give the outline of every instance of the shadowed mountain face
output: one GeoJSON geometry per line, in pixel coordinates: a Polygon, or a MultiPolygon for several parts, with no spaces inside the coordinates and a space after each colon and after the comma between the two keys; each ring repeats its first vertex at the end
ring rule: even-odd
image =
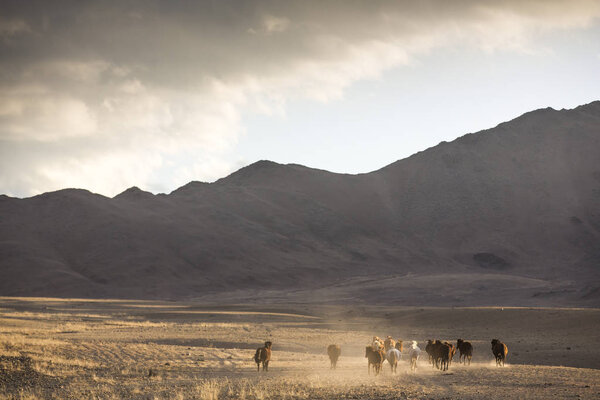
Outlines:
{"type": "Polygon", "coordinates": [[[82,190],[66,189],[21,200],[0,195],[0,295],[32,295],[81,297],[196,298],[229,301],[254,300],[391,302],[409,304],[470,305],[600,305],[600,101],[570,110],[539,109],[489,130],[466,135],[450,143],[443,143],[371,173],[358,175],[335,174],[298,165],[282,165],[266,161],[257,162],[211,184],[192,182],[167,195],[154,195],[134,187],[111,199],[82,190]]]}

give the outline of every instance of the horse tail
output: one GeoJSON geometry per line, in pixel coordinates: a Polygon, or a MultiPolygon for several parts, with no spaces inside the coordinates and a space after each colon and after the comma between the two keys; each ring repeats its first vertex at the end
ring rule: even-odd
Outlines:
{"type": "Polygon", "coordinates": [[[258,363],[261,361],[261,352],[262,348],[258,348],[254,356],[254,360],[257,364],[258,363]]]}

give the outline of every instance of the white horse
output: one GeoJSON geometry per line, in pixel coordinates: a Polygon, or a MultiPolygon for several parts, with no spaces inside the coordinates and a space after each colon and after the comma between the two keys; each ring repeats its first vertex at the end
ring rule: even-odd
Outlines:
{"type": "Polygon", "coordinates": [[[412,341],[411,348],[409,351],[411,370],[414,372],[417,368],[417,361],[421,353],[421,349],[417,346],[417,341],[412,341]]]}
{"type": "Polygon", "coordinates": [[[386,358],[391,367],[392,373],[396,373],[397,371],[397,366],[398,362],[401,358],[401,353],[398,349],[394,348],[392,348],[388,350],[386,354],[386,358]]]}

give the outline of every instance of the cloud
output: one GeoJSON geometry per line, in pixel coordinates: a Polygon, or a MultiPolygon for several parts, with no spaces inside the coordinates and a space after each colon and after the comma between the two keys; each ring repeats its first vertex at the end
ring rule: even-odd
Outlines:
{"type": "Polygon", "coordinates": [[[264,30],[268,33],[283,32],[289,28],[290,22],[289,18],[283,17],[278,17],[270,15],[263,16],[263,24],[264,30]]]}
{"type": "Polygon", "coordinates": [[[6,44],[10,44],[10,38],[17,35],[30,32],[31,30],[28,24],[24,21],[20,19],[7,19],[0,17],[0,36],[6,44]]]}
{"type": "Polygon", "coordinates": [[[283,114],[289,99],[306,98],[325,103],[342,97],[350,84],[363,79],[377,79],[384,71],[411,63],[443,46],[470,46],[486,51],[540,51],[536,38],[550,31],[590,27],[600,14],[598,1],[428,1],[420,2],[376,1],[354,2],[320,1],[260,1],[183,3],[158,1],[120,2],[61,2],[61,6],[45,1],[36,3],[6,2],[0,26],[0,192],[22,196],[65,187],[83,187],[111,196],[131,185],[157,190],[170,190],[192,179],[214,180],[238,166],[226,158],[244,130],[241,113],[283,114]]]}
{"type": "Polygon", "coordinates": [[[95,116],[86,104],[82,100],[65,95],[55,94],[42,87],[25,87],[16,90],[0,92],[0,125],[2,129],[0,133],[0,138],[8,140],[21,141],[35,140],[40,141],[58,140],[66,137],[91,135],[97,131],[95,116]]]}

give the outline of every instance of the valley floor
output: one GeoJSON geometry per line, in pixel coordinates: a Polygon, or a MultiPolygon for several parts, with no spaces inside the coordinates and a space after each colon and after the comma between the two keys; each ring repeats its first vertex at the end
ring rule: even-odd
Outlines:
{"type": "Polygon", "coordinates": [[[0,398],[113,399],[450,399],[600,398],[600,309],[463,308],[285,305],[213,305],[176,302],[23,298],[0,298],[0,398]],[[474,344],[474,359],[470,366],[460,365],[456,357],[447,373],[434,369],[422,358],[416,373],[411,373],[405,360],[401,361],[397,375],[392,375],[386,362],[380,376],[368,375],[364,349],[373,335],[391,335],[406,341],[417,340],[423,350],[427,339],[434,338],[455,342],[459,336],[474,344]],[[252,359],[255,350],[267,339],[273,342],[273,356],[268,373],[258,372],[252,359]],[[497,337],[510,347],[506,367],[496,367],[490,349],[490,340],[497,337]],[[330,343],[341,344],[342,354],[336,370],[330,370],[325,348],[330,343]]]}

